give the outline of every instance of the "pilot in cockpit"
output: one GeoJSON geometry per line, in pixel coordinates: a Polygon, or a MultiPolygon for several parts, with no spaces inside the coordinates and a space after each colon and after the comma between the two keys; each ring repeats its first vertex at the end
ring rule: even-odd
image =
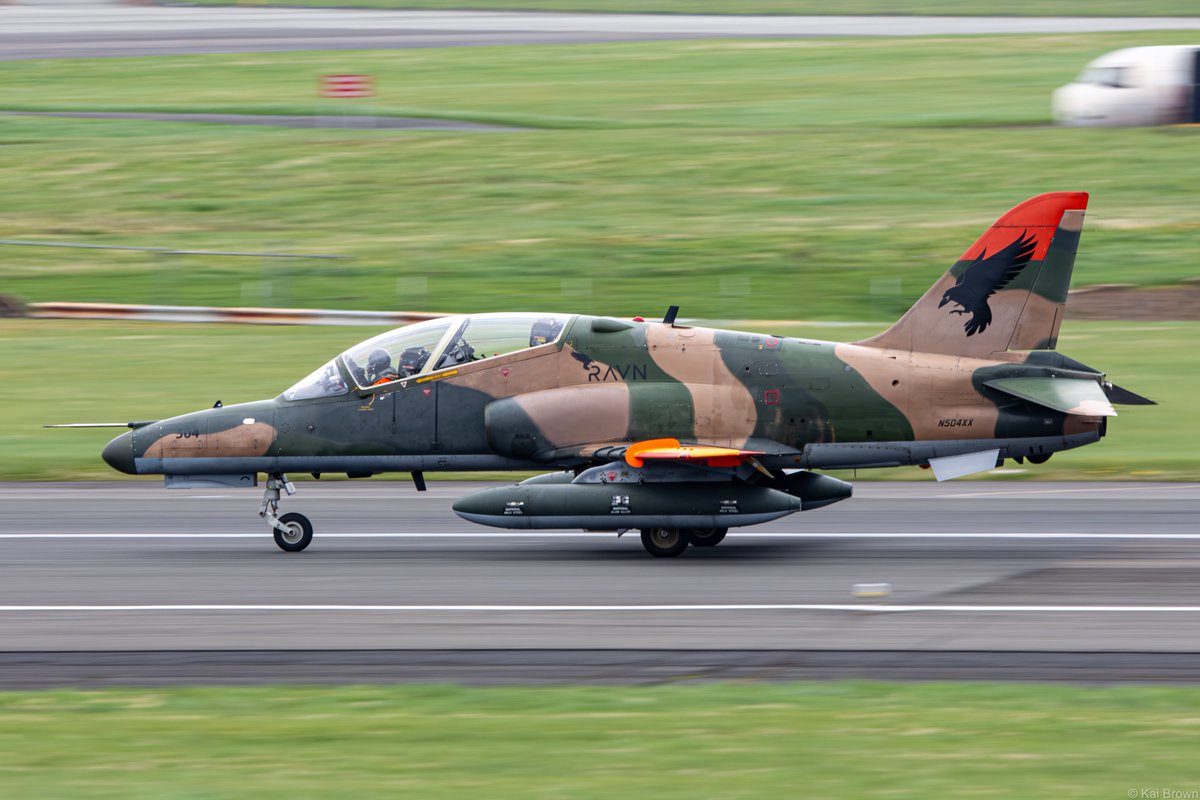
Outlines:
{"type": "Polygon", "coordinates": [[[419,346],[413,346],[405,349],[401,354],[398,361],[400,377],[407,377],[419,373],[424,367],[430,356],[430,352],[425,347],[419,346]]]}
{"type": "Polygon", "coordinates": [[[536,320],[532,325],[529,342],[530,347],[542,345],[556,340],[563,327],[563,321],[553,317],[544,317],[536,320]]]}
{"type": "Polygon", "coordinates": [[[391,362],[391,357],[387,350],[378,347],[369,354],[366,375],[368,385],[378,385],[395,380],[399,377],[391,362]]]}

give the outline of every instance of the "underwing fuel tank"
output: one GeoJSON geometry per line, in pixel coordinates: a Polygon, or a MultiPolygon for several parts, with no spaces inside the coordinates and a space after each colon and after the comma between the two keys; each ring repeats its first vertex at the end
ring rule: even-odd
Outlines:
{"type": "Polygon", "coordinates": [[[772,488],[729,481],[686,483],[573,483],[548,480],[549,475],[520,484],[488,489],[468,495],[455,502],[453,509],[462,519],[487,526],[510,529],[580,528],[598,530],[637,528],[727,528],[758,524],[849,496],[849,485],[837,480],[838,487],[828,487],[839,497],[803,498],[772,488]]]}

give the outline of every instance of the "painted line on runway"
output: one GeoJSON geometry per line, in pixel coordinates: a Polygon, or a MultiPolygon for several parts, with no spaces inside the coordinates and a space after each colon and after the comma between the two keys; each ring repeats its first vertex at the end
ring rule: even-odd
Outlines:
{"type": "Polygon", "coordinates": [[[1094,613],[1113,614],[1136,613],[1200,613],[1200,606],[1097,606],[1075,605],[934,605],[835,604],[657,604],[635,605],[500,605],[376,604],[157,604],[133,605],[0,605],[0,613],[63,613],[166,612],[294,612],[473,613],[569,613],[737,611],[786,611],[902,613],[1094,613]]]}
{"type": "MultiPolygon", "coordinates": [[[[950,540],[956,539],[1137,540],[1200,540],[1200,533],[1104,533],[1082,532],[986,532],[964,533],[929,532],[771,532],[731,531],[728,535],[740,538],[785,539],[927,539],[950,540]]],[[[482,531],[432,533],[386,532],[321,533],[315,539],[545,539],[614,538],[615,532],[571,531],[490,532],[482,531]]],[[[113,539],[193,541],[227,539],[268,539],[270,531],[259,533],[52,533],[0,533],[0,540],[34,540],[41,539],[100,540],[113,539]]],[[[632,531],[625,535],[636,538],[636,532],[632,531]]]]}
{"type": "MultiPolygon", "coordinates": [[[[1098,487],[1077,487],[1053,489],[1035,489],[992,491],[982,491],[931,495],[932,499],[975,499],[983,497],[1043,495],[1056,494],[1081,494],[1101,492],[1108,493],[1127,491],[1145,491],[1145,487],[1137,486],[1109,487],[1096,486],[1098,487]]],[[[1197,488],[1195,484],[1187,483],[1175,485],[1156,485],[1154,490],[1189,489],[1195,491],[1197,488]]]]}

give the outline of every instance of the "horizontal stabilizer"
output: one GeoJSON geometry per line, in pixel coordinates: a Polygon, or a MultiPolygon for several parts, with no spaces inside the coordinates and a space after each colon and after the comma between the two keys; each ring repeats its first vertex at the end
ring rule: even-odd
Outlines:
{"type": "Polygon", "coordinates": [[[1098,381],[1085,379],[1046,377],[1017,377],[986,381],[984,385],[1047,408],[1065,413],[1086,416],[1116,416],[1116,412],[1098,381]]]}
{"type": "Polygon", "coordinates": [[[999,448],[980,452],[929,459],[929,463],[936,477],[939,482],[993,469],[997,466],[999,455],[999,448]]]}
{"type": "Polygon", "coordinates": [[[625,451],[624,456],[627,463],[634,468],[644,467],[645,461],[674,461],[696,463],[711,467],[735,467],[754,460],[754,456],[763,455],[763,451],[753,451],[705,445],[683,445],[677,439],[665,438],[641,441],[631,445],[625,451]]]}
{"type": "Polygon", "coordinates": [[[1155,401],[1149,399],[1124,388],[1110,383],[1104,383],[1103,386],[1104,391],[1109,401],[1114,404],[1125,405],[1158,405],[1155,401]]]}

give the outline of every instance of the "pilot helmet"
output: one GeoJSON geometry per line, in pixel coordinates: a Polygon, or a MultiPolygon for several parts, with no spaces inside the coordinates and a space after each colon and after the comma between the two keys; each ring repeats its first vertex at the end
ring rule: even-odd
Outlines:
{"type": "Polygon", "coordinates": [[[424,366],[430,355],[429,351],[425,348],[420,346],[406,348],[399,357],[399,368],[406,373],[410,375],[418,373],[424,366]]]}
{"type": "Polygon", "coordinates": [[[391,357],[387,350],[382,348],[378,348],[370,352],[368,359],[368,368],[371,373],[378,375],[391,369],[391,357]]]}
{"type": "Polygon", "coordinates": [[[536,320],[532,325],[529,343],[530,347],[541,345],[555,341],[562,329],[563,325],[559,319],[552,317],[547,317],[536,320]]]}

